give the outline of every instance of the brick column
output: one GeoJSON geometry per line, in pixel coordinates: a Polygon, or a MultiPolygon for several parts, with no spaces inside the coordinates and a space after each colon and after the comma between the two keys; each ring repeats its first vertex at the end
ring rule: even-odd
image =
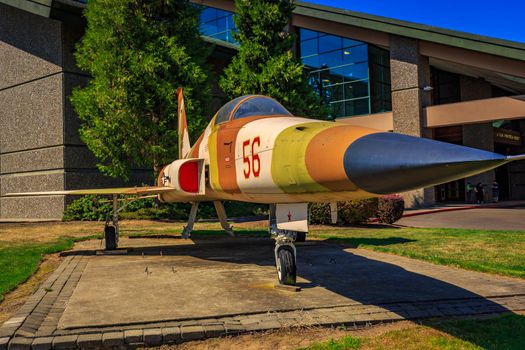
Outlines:
{"type": "MultiPolygon", "coordinates": [[[[430,70],[428,58],[420,55],[418,41],[414,39],[390,35],[390,54],[393,120],[394,131],[400,133],[420,137],[431,137],[430,130],[425,129],[425,121],[424,108],[430,104],[430,93],[423,91],[422,87],[430,85],[430,70]]],[[[435,200],[434,188],[427,188],[404,193],[405,202],[407,207],[419,207],[434,204],[435,200]]],[[[406,157],[411,157],[408,153],[406,157]]]]}
{"type": "MultiPolygon", "coordinates": [[[[483,123],[481,124],[462,125],[463,141],[463,145],[494,152],[494,135],[492,123],[483,123]]],[[[492,97],[491,85],[483,79],[478,79],[465,76],[460,76],[460,91],[461,101],[478,100],[492,97]]],[[[470,181],[474,186],[479,182],[488,186],[485,187],[488,196],[488,201],[492,201],[492,193],[491,189],[492,183],[495,177],[495,170],[490,171],[467,178],[465,181],[470,181]]]]}

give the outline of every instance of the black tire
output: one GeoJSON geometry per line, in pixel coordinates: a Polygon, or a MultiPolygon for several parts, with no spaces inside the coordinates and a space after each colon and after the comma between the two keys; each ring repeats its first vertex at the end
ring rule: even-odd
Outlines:
{"type": "Polygon", "coordinates": [[[307,233],[305,232],[296,232],[296,242],[305,242],[306,240],[307,233]]]}
{"type": "Polygon", "coordinates": [[[279,248],[277,255],[278,255],[277,268],[279,283],[286,285],[296,285],[296,266],[294,254],[292,248],[287,246],[279,248]]]}
{"type": "Polygon", "coordinates": [[[114,250],[117,248],[116,235],[116,229],[114,226],[106,225],[104,229],[105,247],[106,250],[114,250]]]}

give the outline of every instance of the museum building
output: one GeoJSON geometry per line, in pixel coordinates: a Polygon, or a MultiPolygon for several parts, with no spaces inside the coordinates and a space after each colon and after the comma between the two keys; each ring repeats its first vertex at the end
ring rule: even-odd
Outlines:
{"type": "MultiPolygon", "coordinates": [[[[296,34],[295,54],[304,63],[311,87],[331,109],[333,118],[345,123],[430,138],[511,155],[525,153],[523,138],[525,130],[525,44],[475,35],[307,3],[298,2],[289,29],[296,34]]],[[[95,160],[78,135],[79,123],[68,100],[73,88],[86,83],[90,78],[75,66],[73,54],[75,43],[81,38],[86,23],[81,15],[85,5],[82,1],[64,0],[0,0],[0,219],[58,219],[70,199],[62,196],[26,197],[4,197],[9,192],[43,191],[124,185],[116,180],[104,176],[96,170],[95,160]]],[[[525,161],[519,161],[474,177],[404,194],[409,206],[427,205],[437,202],[465,202],[465,181],[490,185],[495,178],[499,182],[502,200],[525,199],[525,161]]],[[[219,76],[239,48],[232,33],[235,29],[233,17],[235,9],[233,0],[203,0],[194,2],[202,6],[201,29],[204,39],[215,47],[209,61],[219,76]]],[[[147,170],[135,169],[129,184],[144,183],[150,177],[147,170]]],[[[217,108],[226,98],[215,85],[214,104],[217,108]]]]}

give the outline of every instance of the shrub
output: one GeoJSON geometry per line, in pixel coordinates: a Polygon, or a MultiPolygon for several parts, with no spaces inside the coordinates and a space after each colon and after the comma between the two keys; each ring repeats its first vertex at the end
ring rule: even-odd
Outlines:
{"type": "Polygon", "coordinates": [[[378,202],[376,198],[368,199],[350,201],[342,202],[338,203],[338,221],[344,224],[362,224],[368,222],[368,219],[374,216],[377,210],[377,204],[378,202]]]}
{"type": "Polygon", "coordinates": [[[403,216],[404,210],[404,200],[401,196],[397,195],[387,195],[379,198],[378,204],[377,215],[379,222],[383,223],[392,224],[399,220],[403,216]]]}
{"type": "Polygon", "coordinates": [[[331,222],[330,206],[329,203],[311,203],[309,206],[309,212],[310,216],[309,221],[312,224],[330,224],[331,222]]]}
{"type": "Polygon", "coordinates": [[[105,220],[107,216],[111,209],[111,204],[107,201],[101,201],[101,198],[93,195],[87,195],[75,200],[67,206],[64,212],[63,217],[64,221],[80,220],[85,221],[100,221],[105,220]]]}
{"type": "MultiPolygon", "coordinates": [[[[156,203],[154,198],[146,198],[130,202],[124,210],[119,213],[119,218],[124,219],[153,220],[158,219],[181,220],[187,220],[191,205],[188,203],[156,203]]],[[[63,216],[63,221],[71,221],[75,220],[88,221],[104,221],[111,212],[112,204],[107,197],[90,195],[75,200],[67,206],[63,216]]],[[[258,204],[239,202],[225,202],[225,208],[229,217],[237,217],[267,214],[267,206],[258,204]]],[[[203,219],[211,219],[216,218],[216,215],[213,203],[209,202],[204,202],[199,205],[198,218],[203,219]]]]}
{"type": "MultiPolygon", "coordinates": [[[[338,224],[352,225],[353,224],[362,224],[367,222],[369,218],[373,217],[377,210],[377,201],[376,197],[371,199],[355,200],[352,201],[338,202],[338,224]]],[[[310,223],[315,224],[331,224],[330,206],[329,203],[312,203],[310,206],[310,223]]]]}

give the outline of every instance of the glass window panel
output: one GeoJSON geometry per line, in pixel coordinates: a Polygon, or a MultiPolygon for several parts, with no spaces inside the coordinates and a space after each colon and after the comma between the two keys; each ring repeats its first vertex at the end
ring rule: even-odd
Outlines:
{"type": "Polygon", "coordinates": [[[307,29],[301,28],[300,31],[299,36],[300,34],[300,40],[305,40],[313,38],[317,38],[318,34],[318,32],[312,31],[307,29]]]}
{"type": "Polygon", "coordinates": [[[226,17],[228,18],[228,28],[232,29],[235,28],[235,24],[234,22],[233,15],[231,16],[226,17]]]}
{"type": "Polygon", "coordinates": [[[221,32],[228,30],[228,18],[226,17],[222,17],[217,19],[217,23],[218,31],[221,32]]]}
{"type": "Polygon", "coordinates": [[[361,46],[356,46],[351,48],[347,48],[343,49],[343,63],[345,64],[361,62],[364,62],[368,60],[368,54],[367,45],[359,45],[361,46]]]}
{"type": "Polygon", "coordinates": [[[342,55],[340,51],[336,51],[332,52],[319,55],[319,62],[322,68],[323,67],[333,67],[342,65],[342,55]]]}
{"type": "Polygon", "coordinates": [[[346,83],[345,86],[345,98],[348,99],[358,98],[363,97],[367,97],[369,94],[368,84],[368,80],[363,80],[365,81],[361,81],[352,83],[346,83]]]}
{"type": "Polygon", "coordinates": [[[225,41],[229,41],[229,37],[228,32],[220,32],[222,33],[218,33],[214,35],[215,38],[219,40],[225,41]]]}
{"type": "Polygon", "coordinates": [[[300,29],[302,62],[310,68],[309,83],[322,100],[332,108],[334,116],[339,117],[357,115],[370,113],[370,94],[373,94],[373,111],[391,110],[389,51],[352,39],[300,29]]]}
{"type": "Polygon", "coordinates": [[[360,115],[364,114],[368,114],[370,113],[369,108],[369,98],[361,98],[363,99],[359,99],[347,101],[345,103],[346,112],[346,116],[360,115]]]}
{"type": "Polygon", "coordinates": [[[315,56],[307,57],[302,59],[303,64],[307,66],[315,68],[319,68],[320,67],[319,60],[319,56],[317,55],[315,56]]]}
{"type": "Polygon", "coordinates": [[[338,117],[343,117],[345,116],[345,112],[344,107],[345,109],[345,103],[343,102],[339,102],[337,103],[331,103],[330,106],[332,109],[333,116],[338,117]]]}
{"type": "Polygon", "coordinates": [[[217,32],[217,28],[215,24],[215,22],[211,22],[209,23],[208,23],[201,25],[201,32],[205,35],[211,36],[212,34],[217,32]]]}
{"type": "Polygon", "coordinates": [[[317,55],[318,53],[317,40],[315,39],[309,39],[311,40],[302,41],[300,45],[300,53],[302,57],[306,56],[317,55]]]}
{"type": "Polygon", "coordinates": [[[341,101],[345,99],[344,92],[344,85],[340,84],[336,85],[333,85],[327,88],[331,90],[331,96],[330,96],[332,101],[341,101]]]}
{"type": "Polygon", "coordinates": [[[208,7],[201,12],[200,21],[200,29],[203,35],[211,36],[217,39],[233,43],[236,43],[233,37],[230,32],[235,30],[235,26],[233,20],[233,13],[226,11],[208,7]]]}
{"type": "Polygon", "coordinates": [[[217,11],[217,17],[224,17],[232,15],[232,12],[227,11],[219,9],[215,10],[217,11]]]}
{"type": "Polygon", "coordinates": [[[368,79],[368,64],[369,63],[366,62],[362,63],[345,66],[344,69],[344,74],[346,78],[347,81],[351,81],[364,79],[368,79]]]}
{"type": "Polygon", "coordinates": [[[341,49],[342,47],[342,38],[340,37],[335,36],[331,35],[325,35],[320,37],[319,38],[319,51],[320,53],[332,51],[341,49]]]}
{"type": "Polygon", "coordinates": [[[208,7],[201,11],[200,18],[201,23],[205,23],[210,21],[216,18],[216,10],[208,7]]]}

